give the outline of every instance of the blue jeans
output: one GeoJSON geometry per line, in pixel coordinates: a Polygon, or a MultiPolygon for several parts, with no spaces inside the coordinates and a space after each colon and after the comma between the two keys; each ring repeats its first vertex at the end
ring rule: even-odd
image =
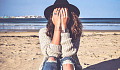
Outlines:
{"type": "Polygon", "coordinates": [[[70,60],[71,61],[73,65],[75,70],[77,70],[78,69],[76,64],[74,60],[70,57],[65,57],[61,59],[57,58],[53,56],[49,56],[52,57],[54,57],[56,61],[55,63],[54,61],[52,62],[47,61],[49,57],[46,59],[43,65],[43,66],[42,70],[63,70],[63,62],[66,60],[70,60]]]}

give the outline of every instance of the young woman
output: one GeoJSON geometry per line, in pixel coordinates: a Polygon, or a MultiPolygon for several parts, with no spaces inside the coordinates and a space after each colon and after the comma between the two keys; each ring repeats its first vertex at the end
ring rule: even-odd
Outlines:
{"type": "Polygon", "coordinates": [[[54,4],[55,5],[49,6],[49,7],[45,9],[44,14],[46,18],[48,21],[47,28],[42,28],[39,32],[39,36],[41,48],[41,50],[44,56],[43,62],[42,62],[40,67],[39,70],[71,70],[81,70],[82,68],[79,62],[79,60],[77,56],[77,52],[79,48],[80,38],[82,31],[82,26],[81,22],[80,22],[78,17],[80,13],[78,8],[71,4],[69,4],[67,0],[56,0],[54,4]]]}

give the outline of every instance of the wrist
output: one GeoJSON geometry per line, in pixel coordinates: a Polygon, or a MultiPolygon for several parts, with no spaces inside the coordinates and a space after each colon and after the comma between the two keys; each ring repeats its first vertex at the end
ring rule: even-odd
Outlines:
{"type": "Polygon", "coordinates": [[[55,26],[54,30],[60,30],[61,32],[61,27],[59,26],[55,26]]]}
{"type": "Polygon", "coordinates": [[[62,30],[64,30],[68,27],[66,25],[62,25],[62,30]]]}
{"type": "Polygon", "coordinates": [[[69,29],[68,28],[64,28],[66,29],[60,31],[63,33],[69,32],[69,29]]]}

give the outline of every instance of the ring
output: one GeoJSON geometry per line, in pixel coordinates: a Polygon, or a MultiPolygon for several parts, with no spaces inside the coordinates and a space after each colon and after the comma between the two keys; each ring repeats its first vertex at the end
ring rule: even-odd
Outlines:
{"type": "Polygon", "coordinates": [[[54,13],[55,16],[57,13],[54,13]]]}

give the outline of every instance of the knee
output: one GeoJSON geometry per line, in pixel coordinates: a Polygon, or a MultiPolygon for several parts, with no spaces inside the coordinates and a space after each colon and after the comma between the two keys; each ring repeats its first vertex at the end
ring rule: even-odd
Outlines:
{"type": "Polygon", "coordinates": [[[69,60],[65,60],[64,62],[63,60],[63,70],[76,70],[74,68],[74,64],[69,60]]]}
{"type": "Polygon", "coordinates": [[[64,57],[61,62],[62,62],[62,64],[63,70],[75,70],[75,68],[74,64],[75,64],[74,60],[70,57],[64,57]]]}
{"type": "Polygon", "coordinates": [[[54,57],[50,57],[49,56],[48,61],[56,61],[54,57]]]}
{"type": "Polygon", "coordinates": [[[73,64],[63,64],[63,70],[74,70],[74,68],[73,64]]]}

